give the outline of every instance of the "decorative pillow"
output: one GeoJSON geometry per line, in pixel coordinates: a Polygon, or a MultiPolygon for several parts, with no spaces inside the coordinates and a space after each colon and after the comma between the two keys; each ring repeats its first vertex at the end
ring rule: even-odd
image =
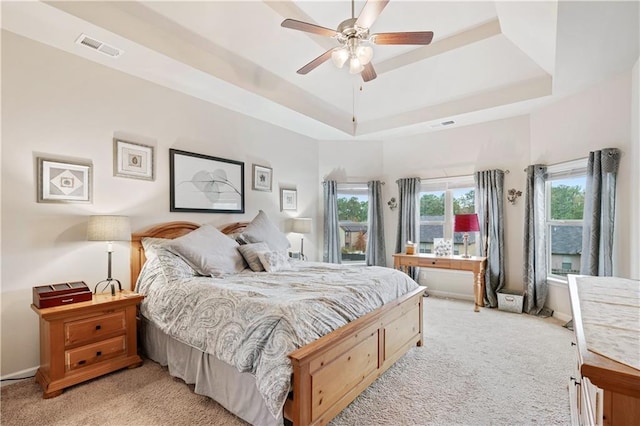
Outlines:
{"type": "Polygon", "coordinates": [[[282,232],[271,222],[266,214],[260,209],[258,214],[245,229],[241,234],[241,238],[248,243],[254,243],[263,242],[267,244],[272,251],[286,251],[290,246],[290,242],[282,232]]]}
{"type": "Polygon", "coordinates": [[[269,246],[265,243],[261,242],[259,243],[253,243],[241,245],[237,248],[240,252],[244,259],[247,263],[252,271],[257,272],[263,271],[265,270],[263,266],[259,257],[259,254],[263,252],[269,252],[270,250],[269,246]]]}
{"type": "Polygon", "coordinates": [[[293,269],[285,252],[280,251],[273,252],[261,252],[257,254],[264,268],[268,272],[273,272],[287,270],[293,269]]]}
{"type": "Polygon", "coordinates": [[[241,272],[246,266],[243,258],[237,250],[238,243],[221,232],[212,226],[205,224],[190,233],[171,241],[166,248],[184,259],[199,275],[216,277],[241,272]]]}

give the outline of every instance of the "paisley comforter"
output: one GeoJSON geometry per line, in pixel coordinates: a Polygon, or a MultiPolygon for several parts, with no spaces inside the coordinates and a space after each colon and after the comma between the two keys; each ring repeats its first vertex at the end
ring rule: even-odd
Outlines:
{"type": "Polygon", "coordinates": [[[275,418],[281,411],[289,391],[292,369],[287,354],[410,291],[417,288],[417,284],[405,274],[391,268],[337,265],[322,263],[292,261],[292,269],[279,272],[253,272],[247,269],[241,273],[220,278],[193,276],[175,272],[173,254],[165,253],[147,261],[138,279],[137,290],[146,296],[141,305],[141,313],[165,333],[182,342],[216,357],[243,372],[249,372],[255,377],[258,389],[275,418]]]}

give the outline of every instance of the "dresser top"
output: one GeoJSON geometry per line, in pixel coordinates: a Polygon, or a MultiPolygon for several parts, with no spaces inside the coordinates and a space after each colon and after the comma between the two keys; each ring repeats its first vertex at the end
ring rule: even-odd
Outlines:
{"type": "Polygon", "coordinates": [[[577,290],[582,316],[582,323],[587,349],[618,362],[640,370],[640,281],[614,277],[602,277],[580,276],[576,278],[577,290]]]}

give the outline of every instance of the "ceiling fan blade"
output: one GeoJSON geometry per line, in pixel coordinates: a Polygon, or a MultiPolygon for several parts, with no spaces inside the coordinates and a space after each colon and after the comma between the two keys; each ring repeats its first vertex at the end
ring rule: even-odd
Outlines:
{"type": "Polygon", "coordinates": [[[386,6],[389,0],[368,0],[361,12],[354,25],[365,28],[370,28],[371,26],[386,6]]]}
{"type": "Polygon", "coordinates": [[[299,74],[306,74],[314,69],[326,61],[331,58],[331,54],[334,49],[330,49],[307,64],[301,68],[296,72],[299,74]]]}
{"type": "Polygon", "coordinates": [[[285,19],[281,24],[282,27],[298,30],[329,37],[335,37],[338,33],[334,30],[316,25],[292,19],[285,19]]]}
{"type": "Polygon", "coordinates": [[[384,33],[379,33],[371,35],[371,39],[375,44],[384,45],[426,45],[430,44],[433,38],[433,31],[425,31],[423,32],[406,32],[384,33]]]}
{"type": "Polygon", "coordinates": [[[364,64],[364,69],[361,73],[361,77],[362,77],[364,82],[367,82],[372,80],[376,78],[378,76],[377,75],[373,66],[370,62],[365,65],[364,64]]]}

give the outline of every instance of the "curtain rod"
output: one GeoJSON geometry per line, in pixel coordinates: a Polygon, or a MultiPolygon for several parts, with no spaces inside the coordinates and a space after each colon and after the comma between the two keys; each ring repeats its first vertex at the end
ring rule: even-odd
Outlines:
{"type": "MultiPolygon", "coordinates": [[[[541,164],[548,167],[552,167],[564,165],[568,165],[575,162],[583,161],[587,160],[588,162],[589,157],[583,157],[575,159],[552,164],[541,164]]],[[[526,172],[528,167],[523,169],[524,172],[526,172]]],[[[538,164],[533,164],[536,165],[538,164]]]]}

